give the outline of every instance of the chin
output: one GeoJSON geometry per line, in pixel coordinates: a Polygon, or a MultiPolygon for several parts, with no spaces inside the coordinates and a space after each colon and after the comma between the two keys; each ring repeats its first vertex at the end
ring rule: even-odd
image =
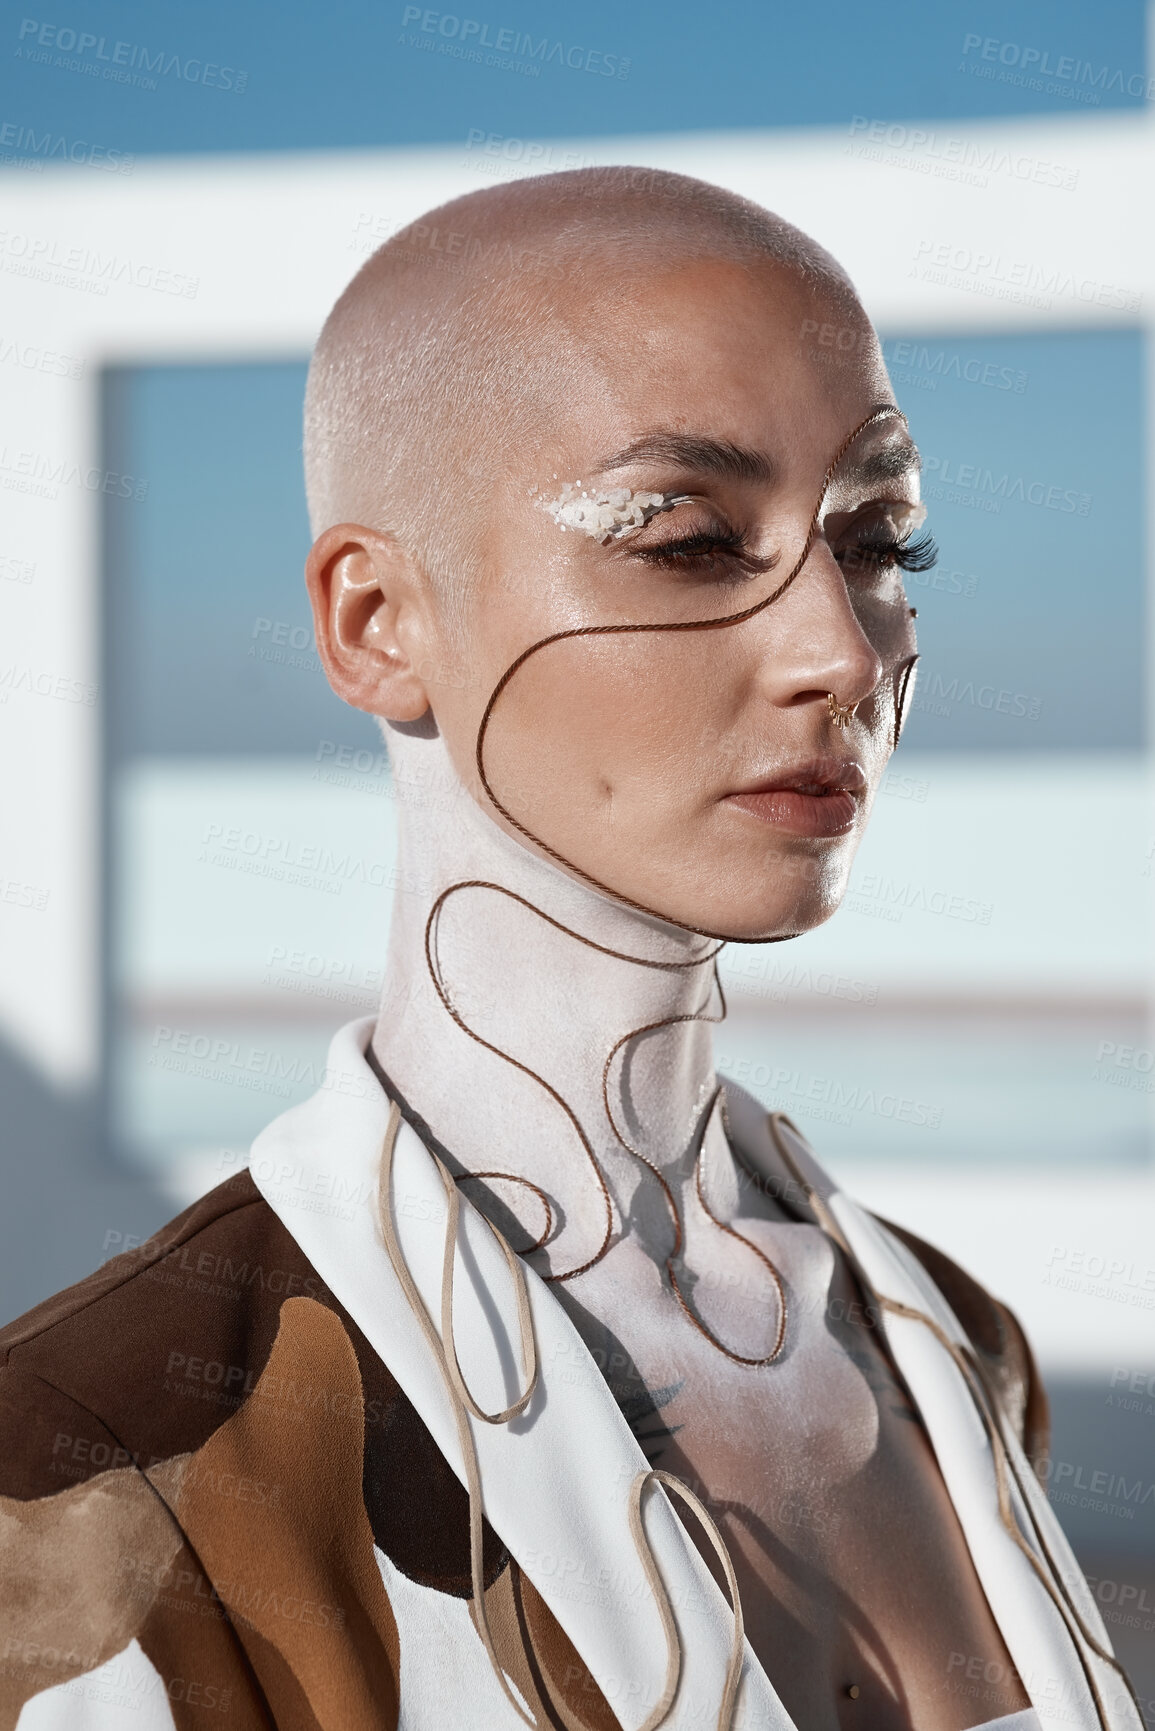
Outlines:
{"type": "MultiPolygon", "coordinates": [[[[722,877],[725,894],[714,892],[708,898],[715,929],[743,942],[772,942],[797,937],[824,924],[834,915],[846,894],[855,847],[840,846],[834,851],[775,852],[771,857],[722,877]]],[[[705,920],[694,922],[705,927],[705,920]]]]}
{"type": "Polygon", "coordinates": [[[752,846],[748,836],[736,847],[731,836],[704,836],[693,854],[681,853],[681,870],[672,870],[668,878],[667,904],[678,909],[681,922],[689,927],[746,943],[781,941],[802,935],[826,923],[839,908],[848,890],[852,867],[861,837],[859,828],[841,836],[828,838],[797,838],[768,831],[752,846]],[[689,873],[686,868],[692,858],[699,862],[689,873]]]}
{"type": "Polygon", "coordinates": [[[745,915],[736,911],[727,919],[720,919],[715,929],[720,933],[724,932],[731,942],[768,943],[799,937],[825,923],[837,909],[837,902],[819,905],[809,902],[802,906],[796,906],[786,909],[762,910],[745,915]]]}
{"type": "MultiPolygon", "coordinates": [[[[782,941],[799,936],[827,922],[838,909],[844,889],[841,877],[837,887],[821,880],[801,890],[796,885],[788,896],[765,877],[746,894],[735,894],[732,882],[723,894],[713,887],[710,893],[667,898],[668,916],[673,923],[735,942],[752,943],[782,941]]],[[[662,904],[656,899],[651,905],[656,908],[662,904]]]]}

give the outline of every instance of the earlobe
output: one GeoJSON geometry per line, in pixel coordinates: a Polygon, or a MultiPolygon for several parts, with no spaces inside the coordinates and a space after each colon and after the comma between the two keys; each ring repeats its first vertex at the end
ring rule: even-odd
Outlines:
{"type": "Polygon", "coordinates": [[[345,702],[388,720],[415,721],[429,709],[428,693],[415,668],[422,659],[424,628],[421,589],[407,554],[392,537],[362,525],[339,524],[322,532],[306,560],[306,581],[312,605],[317,651],[332,689],[345,702]]]}

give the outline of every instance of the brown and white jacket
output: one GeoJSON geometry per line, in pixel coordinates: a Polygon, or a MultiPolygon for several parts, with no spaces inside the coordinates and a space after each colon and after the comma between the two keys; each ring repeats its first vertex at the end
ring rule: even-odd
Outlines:
{"type": "MultiPolygon", "coordinates": [[[[479,1635],[471,1585],[468,1498],[452,1400],[382,1243],[378,1175],[390,1104],[364,1058],[369,1021],[339,1031],[319,1094],[274,1122],[255,1142],[249,1166],[181,1214],[153,1238],[0,1331],[0,1731],[444,1731],[518,1726],[479,1635]]],[[[1108,1635],[1027,1459],[1045,1453],[1045,1400],[1015,1319],[942,1254],[874,1218],[838,1190],[797,1136],[790,1144],[807,1193],[840,1236],[867,1291],[884,1300],[887,1345],[924,1420],[991,1608],[1037,1711],[1074,1726],[1140,1729],[1141,1719],[1109,1655],[1108,1635]],[[1000,1479],[1020,1538],[998,1516],[1000,1479]]],[[[535,1724],[585,1731],[639,1731],[662,1694],[668,1642],[628,1526],[628,1494],[646,1460],[598,1367],[549,1287],[527,1274],[541,1378],[529,1408],[511,1424],[473,1426],[485,1512],[482,1555],[487,1617],[501,1668],[535,1724]]],[[[730,1610],[663,1490],[647,1504],[646,1533],[676,1617],[682,1668],[668,1727],[714,1727],[734,1630],[730,1610]]],[[[463,1368],[483,1404],[504,1405],[517,1341],[509,1271],[489,1228],[463,1200],[456,1336],[463,1368]]],[[[390,1206],[410,1273],[437,1316],[447,1209],[439,1171],[408,1124],[397,1135],[390,1206]]],[[[792,1731],[771,1678],[747,1645],[733,1725],[792,1731]]],[[[768,1141],[738,1152],[771,1186],[786,1184],[768,1141]]]]}

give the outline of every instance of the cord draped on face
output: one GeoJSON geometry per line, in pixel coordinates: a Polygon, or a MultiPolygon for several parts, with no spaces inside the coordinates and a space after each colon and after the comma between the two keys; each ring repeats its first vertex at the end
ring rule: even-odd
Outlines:
{"type": "MultiPolygon", "coordinates": [[[[518,821],[496,795],[485,771],[484,742],[497,702],[519,670],[539,651],[565,640],[594,636],[716,629],[739,624],[761,613],[789,589],[806,563],[817,535],[823,502],[843,457],[865,430],[888,418],[906,419],[894,405],[880,405],[843,439],[825,471],[801,552],[790,572],[770,594],[747,608],[724,616],[692,621],[586,626],[548,635],[521,652],[500,677],[488,700],[476,735],[475,754],[479,778],[491,803],[517,831],[568,871],[632,909],[663,920],[667,916],[613,889],[570,861],[518,821]]],[[[602,1240],[592,1253],[570,1269],[543,1277],[552,1282],[573,1280],[597,1265],[611,1248],[614,1224],[611,1196],[591,1140],[573,1108],[543,1075],[476,1033],[454,1005],[442,979],[436,954],[435,934],[441,910],[452,895],[474,888],[504,895],[566,935],[600,953],[637,966],[676,970],[713,963],[725,942],[739,940],[691,926],[682,929],[713,940],[713,947],[688,961],[657,962],[598,944],[559,922],[524,897],[496,883],[470,879],[449,885],[435,900],[425,927],[425,957],[429,976],[443,1007],[467,1036],[536,1082],[563,1111],[579,1141],[600,1195],[603,1218],[602,1240]]],[[[673,1219],[674,1243],[665,1266],[673,1294],[689,1320],[723,1354],[738,1363],[757,1367],[773,1362],[784,1346],[786,1326],[786,1292],[778,1269],[754,1244],[711,1212],[701,1188],[700,1159],[695,1171],[696,1190],[704,1211],[713,1224],[750,1250],[765,1266],[776,1289],[779,1315],[775,1339],[767,1356],[746,1356],[730,1350],[700,1321],[679,1284],[675,1264],[683,1245],[683,1228],[675,1197],[657,1165],[624,1137],[615,1120],[608,1093],[610,1067],[617,1052],[633,1040],[664,1027],[688,1022],[725,1019],[726,1006],[715,964],[714,981],[721,1005],[720,1016],[708,1017],[704,1010],[633,1029],[617,1041],[606,1058],[603,1071],[603,1104],[615,1139],[657,1177],[673,1219]]],[[[894,702],[893,739],[897,745],[907,687],[916,657],[912,657],[896,670],[892,690],[894,702]]],[[[547,1226],[534,1248],[543,1248],[550,1236],[552,1209],[539,1188],[517,1175],[490,1171],[485,1176],[523,1184],[538,1193],[547,1210],[547,1226]]]]}
{"type": "MultiPolygon", "coordinates": [[[[666,921],[698,935],[729,941],[754,941],[689,925],[622,893],[576,864],[537,835],[513,815],[495,791],[487,773],[484,756],[486,738],[497,703],[513,679],[532,657],[559,642],[589,637],[712,630],[739,625],[765,611],[790,588],[806,564],[818,532],[822,506],[839,465],[854,442],[871,427],[888,418],[907,419],[895,405],[879,405],[846,436],[825,471],[801,552],[793,567],[776,589],[751,606],[727,615],[696,620],[584,626],[550,634],[522,651],[501,675],[486,704],[475,740],[475,762],[480,783],[495,810],[518,832],[567,871],[631,909],[666,921]]],[[[902,722],[897,708],[892,733],[896,745],[902,722]]]]}

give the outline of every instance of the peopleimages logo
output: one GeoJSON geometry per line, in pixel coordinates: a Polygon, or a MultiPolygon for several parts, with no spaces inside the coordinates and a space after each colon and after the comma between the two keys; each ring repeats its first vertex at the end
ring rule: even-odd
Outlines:
{"type": "Polygon", "coordinates": [[[489,22],[439,12],[416,5],[406,5],[401,19],[402,31],[413,25],[420,32],[455,44],[472,58],[479,58],[477,50],[486,49],[498,55],[513,55],[517,64],[533,69],[532,63],[555,64],[572,70],[621,79],[628,77],[631,61],[614,54],[573,44],[568,45],[543,35],[538,41],[529,33],[510,27],[493,27],[489,22]]]}
{"type": "Polygon", "coordinates": [[[930,173],[942,172],[945,178],[963,179],[980,186],[987,186],[989,174],[1003,174],[1024,182],[1070,190],[1077,187],[1078,171],[1046,158],[1011,152],[989,141],[939,133],[925,128],[854,114],[848,130],[861,143],[845,147],[849,153],[930,173]],[[894,153],[889,156],[882,154],[882,146],[894,153]]]}
{"type": "Polygon", "coordinates": [[[1151,100],[1155,93],[1155,79],[1136,72],[1129,73],[1103,65],[1097,66],[1073,56],[1053,56],[1049,50],[968,32],[964,39],[962,52],[964,60],[976,55],[975,67],[982,62],[1014,70],[1019,74],[1018,82],[1026,82],[1029,87],[1042,89],[1042,79],[1053,79],[1068,87],[1072,93],[1083,91],[1085,100],[1097,102],[1103,94],[1112,93],[1151,100]]]}
{"type": "Polygon", "coordinates": [[[33,127],[7,121],[0,124],[0,150],[26,153],[23,158],[5,157],[5,161],[26,160],[38,168],[46,161],[68,162],[115,172],[130,173],[136,158],[130,153],[82,139],[73,139],[47,131],[38,134],[33,127]]]}
{"type": "Polygon", "coordinates": [[[887,339],[882,345],[883,358],[894,377],[934,390],[939,379],[952,379],[996,390],[1024,394],[1030,377],[1025,371],[995,362],[948,352],[923,342],[887,339]],[[895,375],[894,368],[908,369],[903,373],[895,375]]]}
{"type": "Polygon", "coordinates": [[[137,74],[175,76],[178,80],[240,94],[246,89],[247,71],[126,41],[111,39],[67,26],[25,18],[19,26],[17,56],[47,64],[55,50],[55,64],[115,81],[138,83],[155,90],[155,77],[138,78],[137,74]],[[71,63],[61,56],[76,56],[71,63]]]}
{"type": "Polygon", "coordinates": [[[1057,297],[1127,312],[1138,312],[1142,295],[1136,290],[1090,277],[1078,277],[1069,270],[1032,260],[1017,260],[945,241],[923,238],[916,246],[911,274],[927,282],[963,288],[995,298],[1023,301],[1047,309],[1057,297]]]}

